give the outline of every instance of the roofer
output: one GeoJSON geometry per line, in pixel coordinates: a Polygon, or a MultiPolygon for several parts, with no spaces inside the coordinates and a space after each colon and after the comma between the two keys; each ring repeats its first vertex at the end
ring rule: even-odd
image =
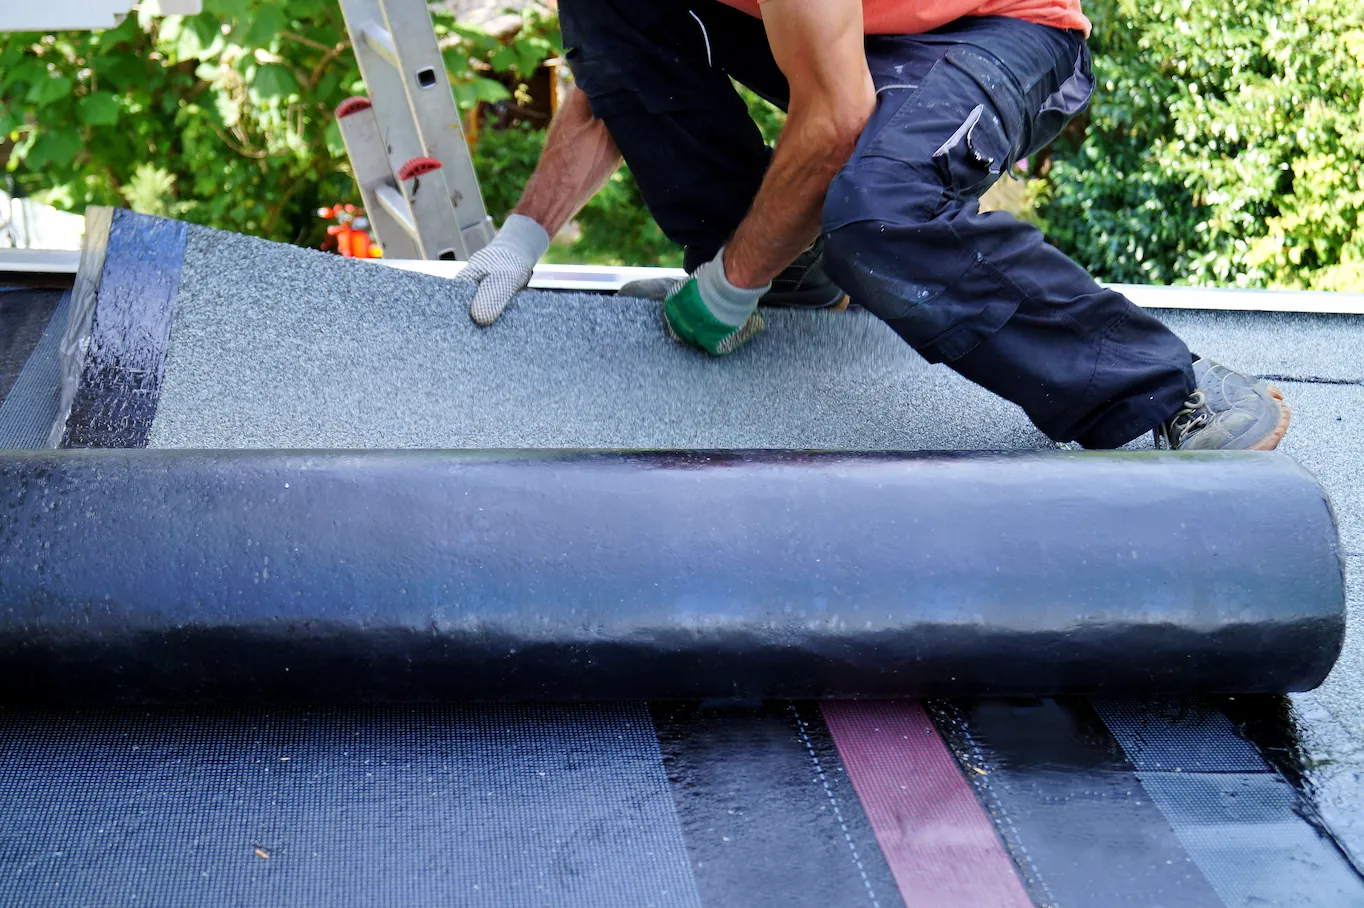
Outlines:
{"type": "Polygon", "coordinates": [[[473,255],[464,276],[480,282],[470,310],[476,323],[490,325],[529,278],[552,237],[604,183],[623,156],[663,233],[684,247],[685,281],[622,290],[664,298],[664,325],[674,338],[716,355],[730,353],[762,329],[759,304],[821,307],[850,298],[882,319],[918,352],[1020,406],[1050,439],[1114,448],[1153,430],[1171,447],[1189,449],[1273,448],[1287,430],[1290,414],[1276,388],[1191,353],[1169,329],[1046,243],[1038,229],[1003,212],[980,213],[978,198],[1017,162],[1045,147],[1089,102],[1094,86],[1080,0],[762,0],[559,0],[564,43],[577,86],[553,121],[542,157],[518,205],[491,245],[473,255]],[[730,77],[789,113],[774,152],[765,145],[730,77]]]}

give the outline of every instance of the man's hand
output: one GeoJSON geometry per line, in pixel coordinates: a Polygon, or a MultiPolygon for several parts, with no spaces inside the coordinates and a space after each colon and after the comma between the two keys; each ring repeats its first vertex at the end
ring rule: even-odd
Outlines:
{"type": "Polygon", "coordinates": [[[665,328],[674,340],[697,347],[715,356],[731,353],[764,328],[764,323],[757,311],[758,301],[770,285],[754,288],[739,288],[730,283],[725,274],[724,258],[725,253],[723,248],[713,260],[704,264],[690,276],[679,283],[665,298],[663,312],[665,328]]]}
{"type": "Polygon", "coordinates": [[[493,241],[470,257],[457,279],[475,282],[477,286],[469,311],[473,321],[481,326],[491,325],[500,316],[515,294],[528,285],[534,267],[548,248],[551,239],[544,228],[533,219],[519,214],[510,214],[493,241]]]}
{"type": "Polygon", "coordinates": [[[535,264],[544,255],[553,234],[559,231],[608,179],[620,163],[620,155],[604,124],[593,117],[584,92],[577,90],[568,95],[551,124],[544,151],[516,207],[493,242],[472,256],[460,277],[479,283],[470,311],[471,318],[482,327],[497,320],[516,292],[526,287],[535,264]]]}
{"type": "Polygon", "coordinates": [[[790,86],[789,117],[776,145],[772,162],[750,212],[724,250],[672,290],[664,302],[663,321],[671,337],[718,356],[732,352],[764,328],[755,307],[772,280],[812,243],[818,232],[824,198],[834,176],[847,161],[875,105],[875,91],[865,57],[861,0],[766,0],[761,9],[772,51],[790,86]]]}

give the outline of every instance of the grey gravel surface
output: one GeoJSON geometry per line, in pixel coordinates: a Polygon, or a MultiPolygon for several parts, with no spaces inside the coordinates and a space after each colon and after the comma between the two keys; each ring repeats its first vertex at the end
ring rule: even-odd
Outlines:
{"type": "MultiPolygon", "coordinates": [[[[1293,712],[1299,731],[1304,771],[1323,817],[1359,865],[1364,863],[1364,386],[1281,381],[1279,385],[1294,408],[1294,423],[1281,448],[1314,473],[1330,495],[1338,520],[1346,565],[1348,619],[1346,640],[1338,663],[1326,682],[1316,691],[1291,695],[1293,712]]],[[[1305,359],[1291,365],[1299,367],[1290,374],[1307,374],[1316,363],[1305,359]]],[[[1262,341],[1268,348],[1277,342],[1268,332],[1262,341]]]]}
{"type": "MultiPolygon", "coordinates": [[[[467,319],[467,285],[192,227],[161,404],[150,438],[151,447],[770,447],[844,449],[1006,449],[1050,446],[1017,408],[920,359],[868,313],[769,313],[769,330],[736,355],[717,361],[678,347],[663,336],[654,303],[577,294],[523,292],[495,327],[479,330],[467,319]]],[[[1364,317],[1156,310],[1195,350],[1247,371],[1275,376],[1294,408],[1295,421],[1282,449],[1315,473],[1333,498],[1350,567],[1349,632],[1339,666],[1320,690],[1292,697],[1306,764],[1324,814],[1355,856],[1364,854],[1364,468],[1364,317]]]]}
{"type": "Polygon", "coordinates": [[[388,447],[567,447],[909,449],[1045,447],[1050,444],[1016,408],[939,367],[929,366],[870,314],[771,312],[767,332],[738,353],[719,361],[677,345],[664,336],[655,302],[579,294],[524,292],[493,327],[480,330],[467,316],[470,285],[197,228],[191,231],[160,406],[149,440],[150,447],[388,447]]]}
{"type": "Polygon", "coordinates": [[[1353,857],[1357,867],[1364,863],[1364,648],[1360,641],[1360,627],[1364,617],[1364,557],[1354,556],[1346,559],[1347,592],[1350,610],[1346,646],[1336,667],[1324,685],[1316,691],[1292,696],[1292,713],[1297,730],[1301,764],[1318,809],[1337,838],[1353,857]]]}
{"type": "Polygon", "coordinates": [[[1364,383],[1364,316],[1324,315],[1295,313],[1183,310],[1150,310],[1185,340],[1193,351],[1233,364],[1239,370],[1261,375],[1288,376],[1338,382],[1364,383]]]}

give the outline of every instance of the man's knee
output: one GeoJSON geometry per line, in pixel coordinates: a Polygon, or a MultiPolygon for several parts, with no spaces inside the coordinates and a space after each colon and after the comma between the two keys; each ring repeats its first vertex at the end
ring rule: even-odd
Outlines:
{"type": "Polygon", "coordinates": [[[907,298],[904,289],[932,276],[922,266],[930,262],[932,248],[940,244],[939,236],[944,227],[937,222],[942,200],[941,186],[924,180],[867,172],[852,173],[846,170],[832,182],[822,214],[826,269],[831,277],[855,302],[887,321],[902,317],[934,291],[926,284],[907,298]]]}
{"type": "Polygon", "coordinates": [[[891,169],[884,173],[842,173],[835,181],[826,200],[823,228],[827,273],[854,301],[886,322],[930,362],[951,361],[971,350],[1003,324],[1017,308],[1018,296],[1002,284],[997,272],[966,235],[977,218],[973,201],[957,198],[932,178],[916,180],[912,169],[891,169]]]}

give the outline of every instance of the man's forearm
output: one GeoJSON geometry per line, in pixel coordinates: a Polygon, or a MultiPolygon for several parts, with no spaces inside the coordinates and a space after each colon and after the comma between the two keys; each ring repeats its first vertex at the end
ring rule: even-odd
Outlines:
{"type": "Polygon", "coordinates": [[[762,15],[773,56],[787,79],[790,90],[790,109],[771,164],[751,210],[725,248],[723,265],[727,279],[736,287],[755,288],[766,286],[817,237],[823,201],[834,176],[847,163],[876,103],[875,88],[865,59],[862,0],[765,0],[762,15]]]}
{"type": "Polygon", "coordinates": [[[728,279],[739,287],[758,287],[767,284],[809,246],[818,234],[823,204],[832,179],[850,157],[866,118],[858,113],[849,114],[816,109],[808,112],[794,110],[778,141],[773,159],[750,211],[726,247],[724,265],[728,279]]]}
{"type": "Polygon", "coordinates": [[[585,95],[581,90],[574,89],[557,113],[551,125],[541,157],[513,212],[532,218],[552,237],[580,210],[605,183],[620,164],[621,156],[604,123],[593,117],[585,95]]]}

